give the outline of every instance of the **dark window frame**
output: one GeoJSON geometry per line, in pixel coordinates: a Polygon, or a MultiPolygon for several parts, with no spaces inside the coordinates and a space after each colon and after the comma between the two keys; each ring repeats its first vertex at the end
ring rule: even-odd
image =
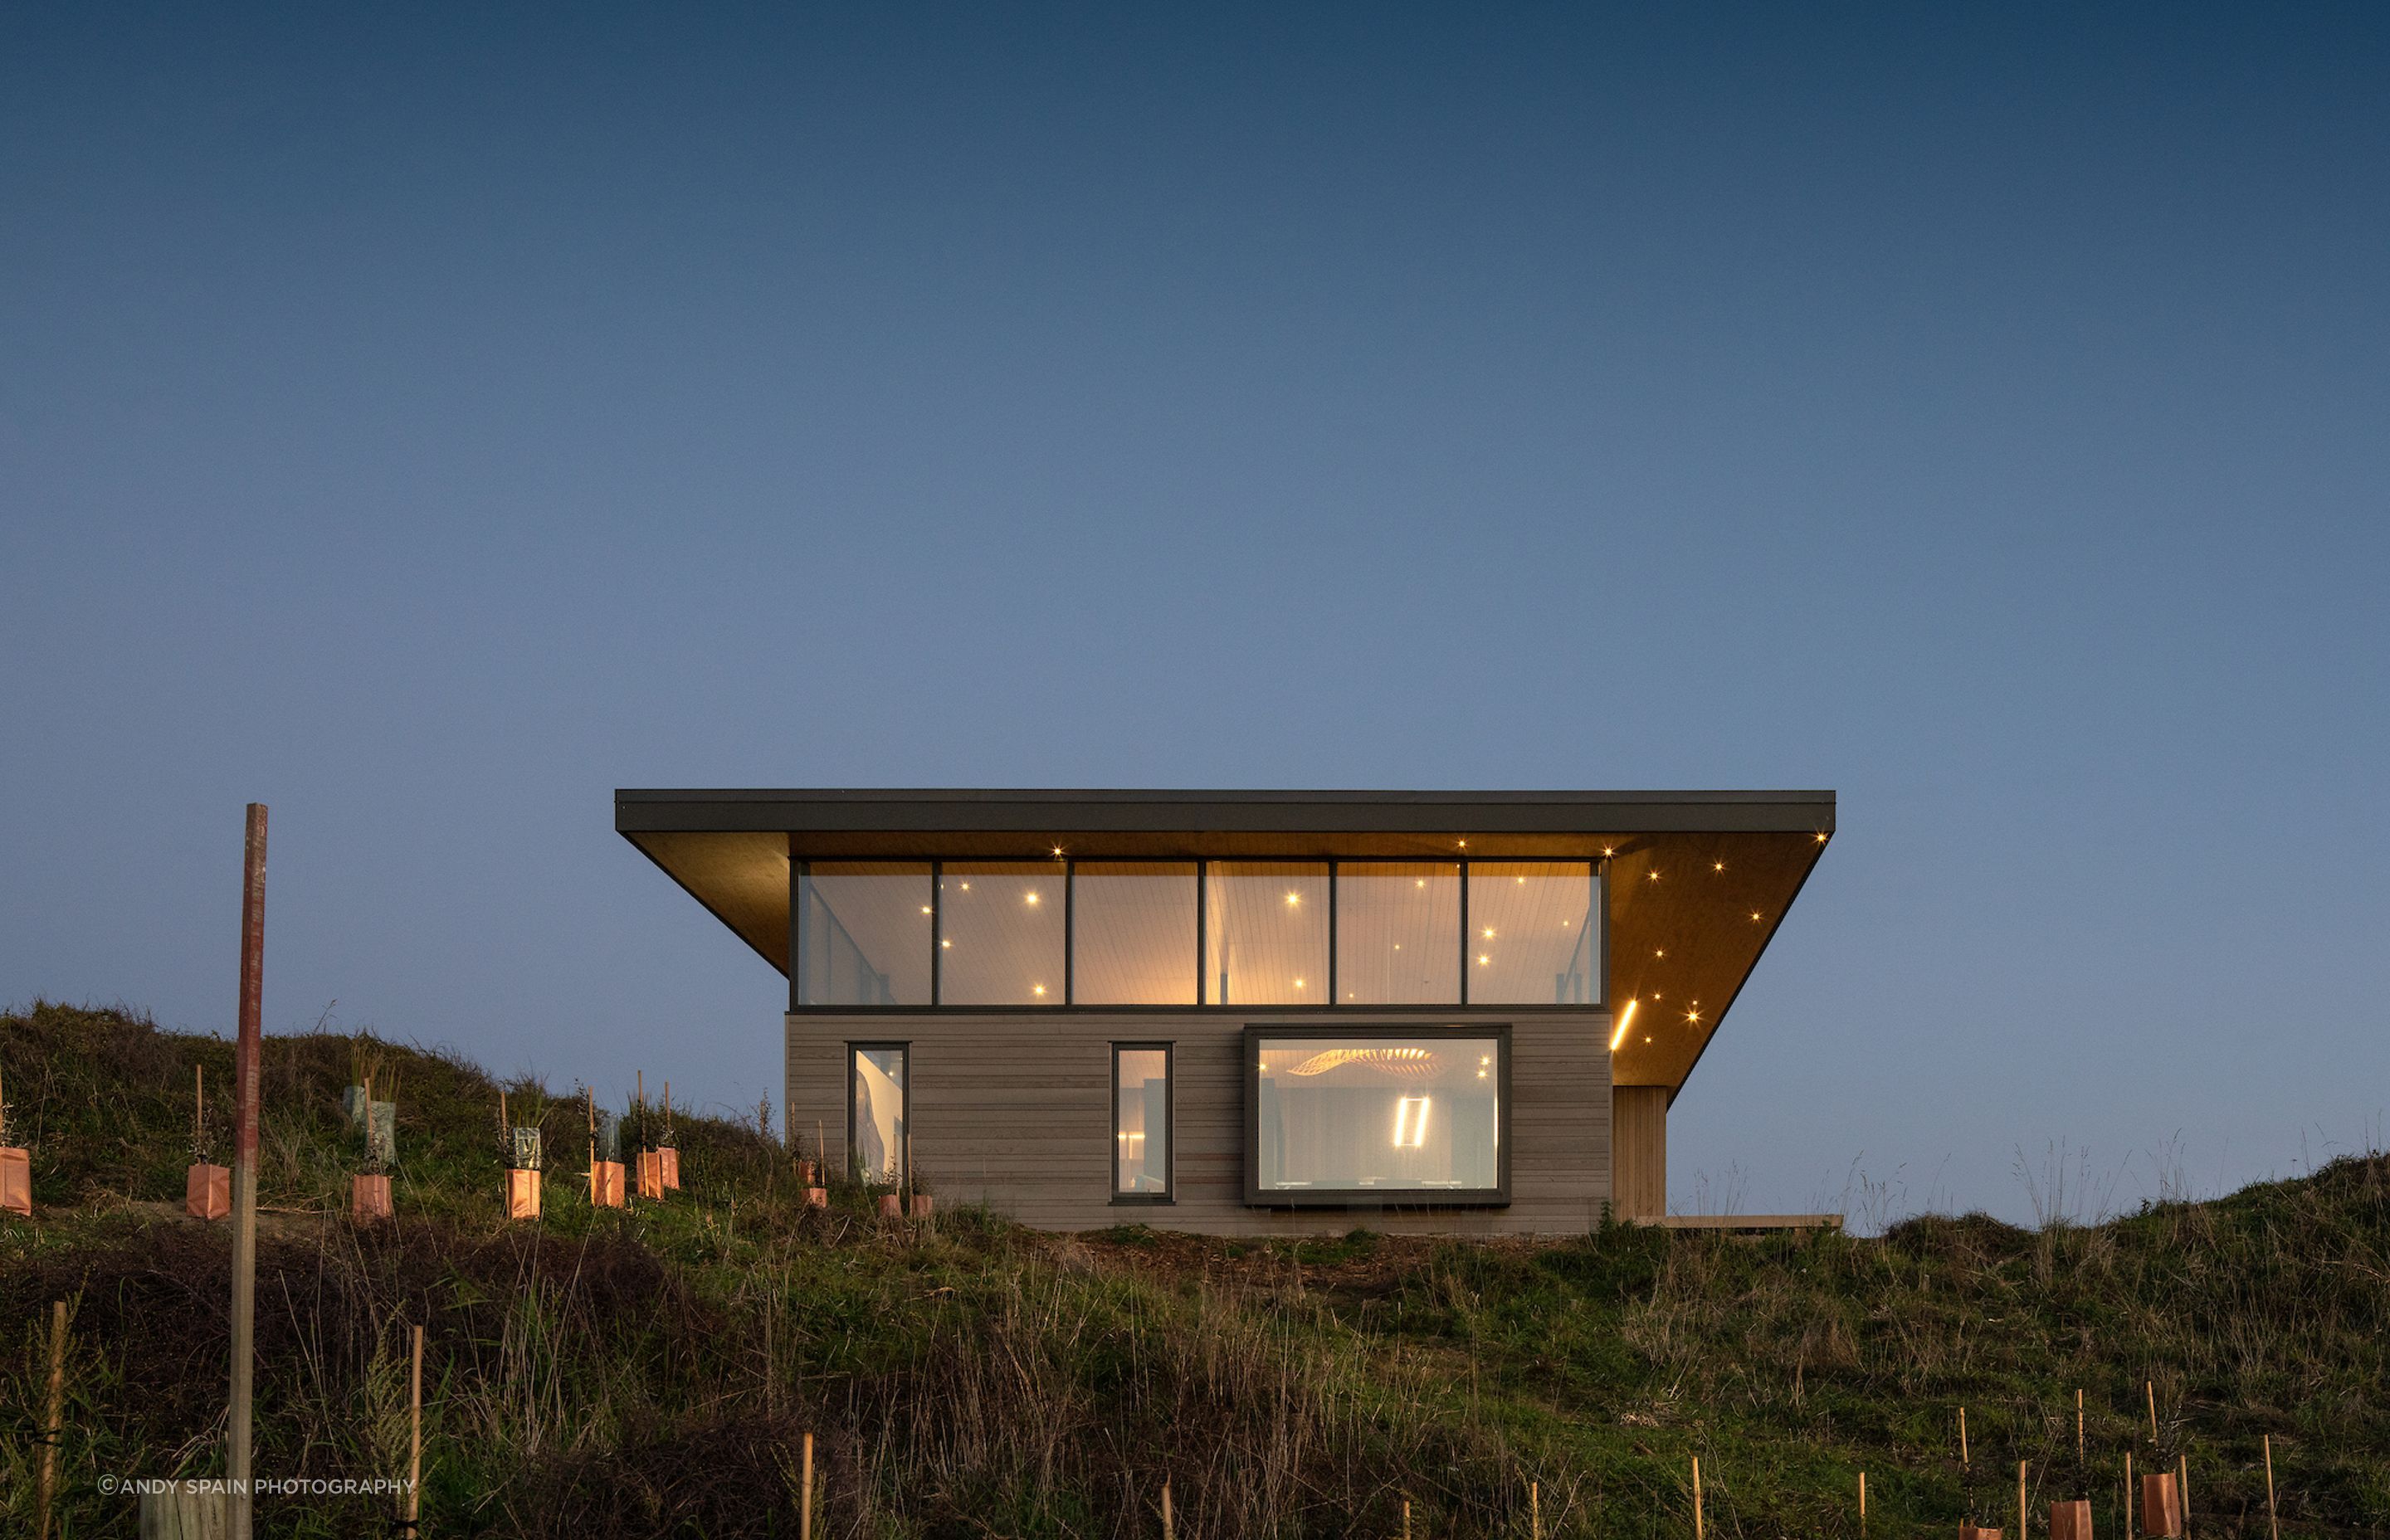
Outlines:
{"type": "Polygon", "coordinates": [[[1512,1028],[1510,1022],[1427,1027],[1389,1021],[1360,1025],[1312,1025],[1288,1022],[1249,1023],[1241,1033],[1242,1143],[1244,1206],[1264,1209],[1459,1209],[1501,1208],[1510,1206],[1513,1105],[1511,1084],[1512,1028]],[[1259,1052],[1269,1039],[1345,1039],[1362,1043],[1388,1037],[1468,1040],[1492,1038],[1497,1043],[1497,1185],[1492,1189],[1442,1190],[1366,1188],[1262,1189],[1259,1181],[1259,1052]]]}
{"type": "Polygon", "coordinates": [[[1112,1205],[1129,1207],[1174,1207],[1176,1199],[1176,1175],[1177,1148],[1176,1137],[1176,1046],[1174,1041],[1122,1040],[1111,1043],[1111,1061],[1109,1122],[1111,1135],[1107,1182],[1112,1205]],[[1167,1160],[1162,1193],[1126,1193],[1120,1189],[1118,1146],[1120,1132],[1120,1056],[1125,1051],[1160,1051],[1164,1055],[1163,1072],[1164,1084],[1163,1134],[1167,1160]]]}
{"type": "MultiPolygon", "coordinates": [[[[944,1001],[939,953],[944,920],[940,885],[946,862],[932,860],[931,1005],[812,1006],[800,1003],[800,956],[797,943],[798,878],[812,862],[790,860],[790,1015],[816,1018],[919,1016],[926,1012],[984,1015],[1099,1013],[1251,1015],[1257,1011],[1332,1013],[1357,1019],[1380,1015],[1433,1017],[1466,1008],[1493,1008],[1507,1012],[1600,1015],[1610,1012],[1610,859],[1603,857],[1490,856],[1456,858],[1461,867],[1460,1000],[1425,1005],[1345,1005],[1334,998],[1337,967],[1336,874],[1344,866],[1424,864],[1443,858],[1408,855],[1325,858],[1300,853],[1215,858],[1156,857],[1157,865],[1192,860],[1197,868],[1196,999],[1191,1005],[1085,1005],[1071,997],[1055,1004],[956,1006],[944,1001]],[[1469,995],[1468,867],[1479,864],[1591,865],[1591,912],[1599,927],[1594,998],[1586,1002],[1475,1002],[1469,995]],[[1329,866],[1330,906],[1327,970],[1330,998],[1323,1004],[1218,1004],[1210,1000],[1206,974],[1210,867],[1219,864],[1294,863],[1329,866]]],[[[1064,973],[1066,997],[1074,992],[1073,915],[1076,858],[1060,861],[1065,871],[1064,973]]]]}
{"type": "MultiPolygon", "coordinates": [[[[858,1170],[855,1081],[857,1056],[864,1051],[895,1049],[904,1055],[903,1097],[899,1114],[904,1132],[904,1149],[898,1153],[898,1187],[909,1186],[914,1087],[911,1060],[912,1040],[850,1040],[846,1043],[845,1070],[846,1137],[845,1161],[849,1179],[864,1180],[858,1170]]],[[[880,1178],[876,1172],[868,1180],[875,1184],[880,1178]]]]}

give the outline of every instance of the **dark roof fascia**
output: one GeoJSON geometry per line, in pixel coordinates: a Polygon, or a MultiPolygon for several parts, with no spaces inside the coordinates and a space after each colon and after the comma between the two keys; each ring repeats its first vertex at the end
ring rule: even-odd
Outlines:
{"type": "Polygon", "coordinates": [[[1832,832],[1835,795],[1831,790],[1507,791],[763,789],[623,789],[614,793],[617,832],[1481,832],[1490,833],[1832,832]]]}

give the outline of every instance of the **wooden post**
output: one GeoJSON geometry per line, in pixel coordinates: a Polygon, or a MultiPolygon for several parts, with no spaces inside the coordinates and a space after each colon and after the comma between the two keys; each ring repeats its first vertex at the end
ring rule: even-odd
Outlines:
{"type": "Polygon", "coordinates": [[[2134,1531],[2133,1483],[2133,1457],[2129,1450],[2125,1454],[2124,1468],[2124,1506],[2122,1522],[2120,1526],[2120,1540],[2131,1540],[2134,1531]]]}
{"type": "Polygon", "coordinates": [[[2188,1534],[2188,1521],[2191,1510],[2188,1483],[2187,1453],[2178,1454],[2178,1499],[2186,1534],[2188,1534]]]}
{"type": "Polygon", "coordinates": [[[424,1341],[424,1327],[416,1324],[412,1330],[412,1358],[410,1401],[410,1456],[406,1511],[406,1531],[411,1540],[419,1538],[419,1491],[421,1440],[422,1368],[424,1341]]]}
{"type": "Polygon", "coordinates": [[[2270,1455],[2270,1435],[2264,1435],[2262,1439],[2268,1509],[2269,1530],[2274,1540],[2279,1540],[2280,1535],[2273,1474],[2270,1455]]]}
{"type": "Polygon", "coordinates": [[[2018,1465],[2017,1482],[2017,1540],[2027,1540],[2028,1534],[2027,1520],[2027,1462],[2020,1460],[2018,1465]]]}
{"type": "Polygon", "coordinates": [[[1859,1533],[1862,1537],[1867,1534],[1867,1480],[1865,1470],[1858,1472],[1857,1483],[1858,1502],[1858,1525],[1859,1533]]]}
{"type": "Polygon", "coordinates": [[[1969,1451],[1965,1407],[1961,1405],[1958,1411],[1958,1425],[1961,1457],[1962,1470],[1969,1469],[1971,1465],[1969,1451]]]}
{"type": "Polygon", "coordinates": [[[1698,1457],[1692,1457],[1691,1461],[1691,1472],[1695,1540],[1704,1540],[1705,1532],[1701,1479],[1698,1457]]]}
{"type": "Polygon", "coordinates": [[[251,1540],[251,1480],[256,1214],[262,1047],[262,982],[268,808],[254,802],[247,807],[239,993],[235,1063],[237,1115],[233,1167],[233,1230],[230,1327],[231,1351],[226,1461],[228,1489],[226,1513],[231,1540],[251,1540]]]}
{"type": "Polygon", "coordinates": [[[814,1454],[814,1433],[809,1431],[803,1434],[802,1451],[802,1486],[800,1508],[800,1540],[811,1540],[812,1528],[814,1481],[813,1474],[814,1454]]]}
{"type": "Polygon", "coordinates": [[[2146,1380],[2145,1384],[2153,1452],[2155,1452],[2159,1440],[2158,1421],[2154,1405],[2153,1380],[2146,1380]]]}
{"type": "Polygon", "coordinates": [[[53,1303],[44,1441],[38,1481],[38,1540],[48,1540],[52,1508],[56,1488],[56,1466],[58,1451],[62,1436],[62,1398],[67,1306],[63,1299],[53,1303]]]}
{"type": "Polygon", "coordinates": [[[1531,1480],[1530,1488],[1531,1527],[1531,1540],[1541,1540],[1539,1495],[1539,1482],[1531,1480]]]}
{"type": "Polygon", "coordinates": [[[1161,1513],[1163,1540],[1175,1540],[1175,1524],[1170,1481],[1165,1475],[1161,1493],[1161,1513]]]}

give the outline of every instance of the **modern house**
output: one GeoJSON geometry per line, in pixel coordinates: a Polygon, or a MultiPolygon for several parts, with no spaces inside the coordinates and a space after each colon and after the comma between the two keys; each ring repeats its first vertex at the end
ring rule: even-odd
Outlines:
{"type": "Polygon", "coordinates": [[[1836,811],[1831,791],[1437,792],[800,789],[617,791],[616,828],[790,981],[785,1024],[788,1125],[810,1144],[818,1126],[832,1161],[881,1180],[911,1172],[947,1199],[983,1200],[1033,1226],[1076,1230],[1138,1219],[1160,1227],[1241,1235],[1375,1229],[1458,1233],[1559,1233],[1666,1211],[1666,1113],[1829,841],[1836,811]]]}

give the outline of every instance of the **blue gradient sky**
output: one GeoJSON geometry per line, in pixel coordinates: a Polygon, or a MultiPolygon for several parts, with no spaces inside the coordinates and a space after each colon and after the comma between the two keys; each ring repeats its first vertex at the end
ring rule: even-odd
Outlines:
{"type": "Polygon", "coordinates": [[[2390,758],[2390,11],[2194,6],[1476,11],[778,12],[139,13],[23,6],[0,22],[0,998],[124,999],[177,1026],[223,1028],[234,1007],[240,804],[273,805],[268,1030],[332,1019],[620,1089],[638,1067],[696,1100],[776,1099],[781,980],[610,831],[615,785],[1835,787],[1843,829],[1672,1118],[1675,1198],[1769,1210],[1840,1201],[1854,1161],[1904,1204],[2029,1209],[2013,1165],[2064,1139],[2129,1204],[2171,1169],[2213,1188],[2380,1137],[2390,1101],[2384,766],[2390,758]]]}

